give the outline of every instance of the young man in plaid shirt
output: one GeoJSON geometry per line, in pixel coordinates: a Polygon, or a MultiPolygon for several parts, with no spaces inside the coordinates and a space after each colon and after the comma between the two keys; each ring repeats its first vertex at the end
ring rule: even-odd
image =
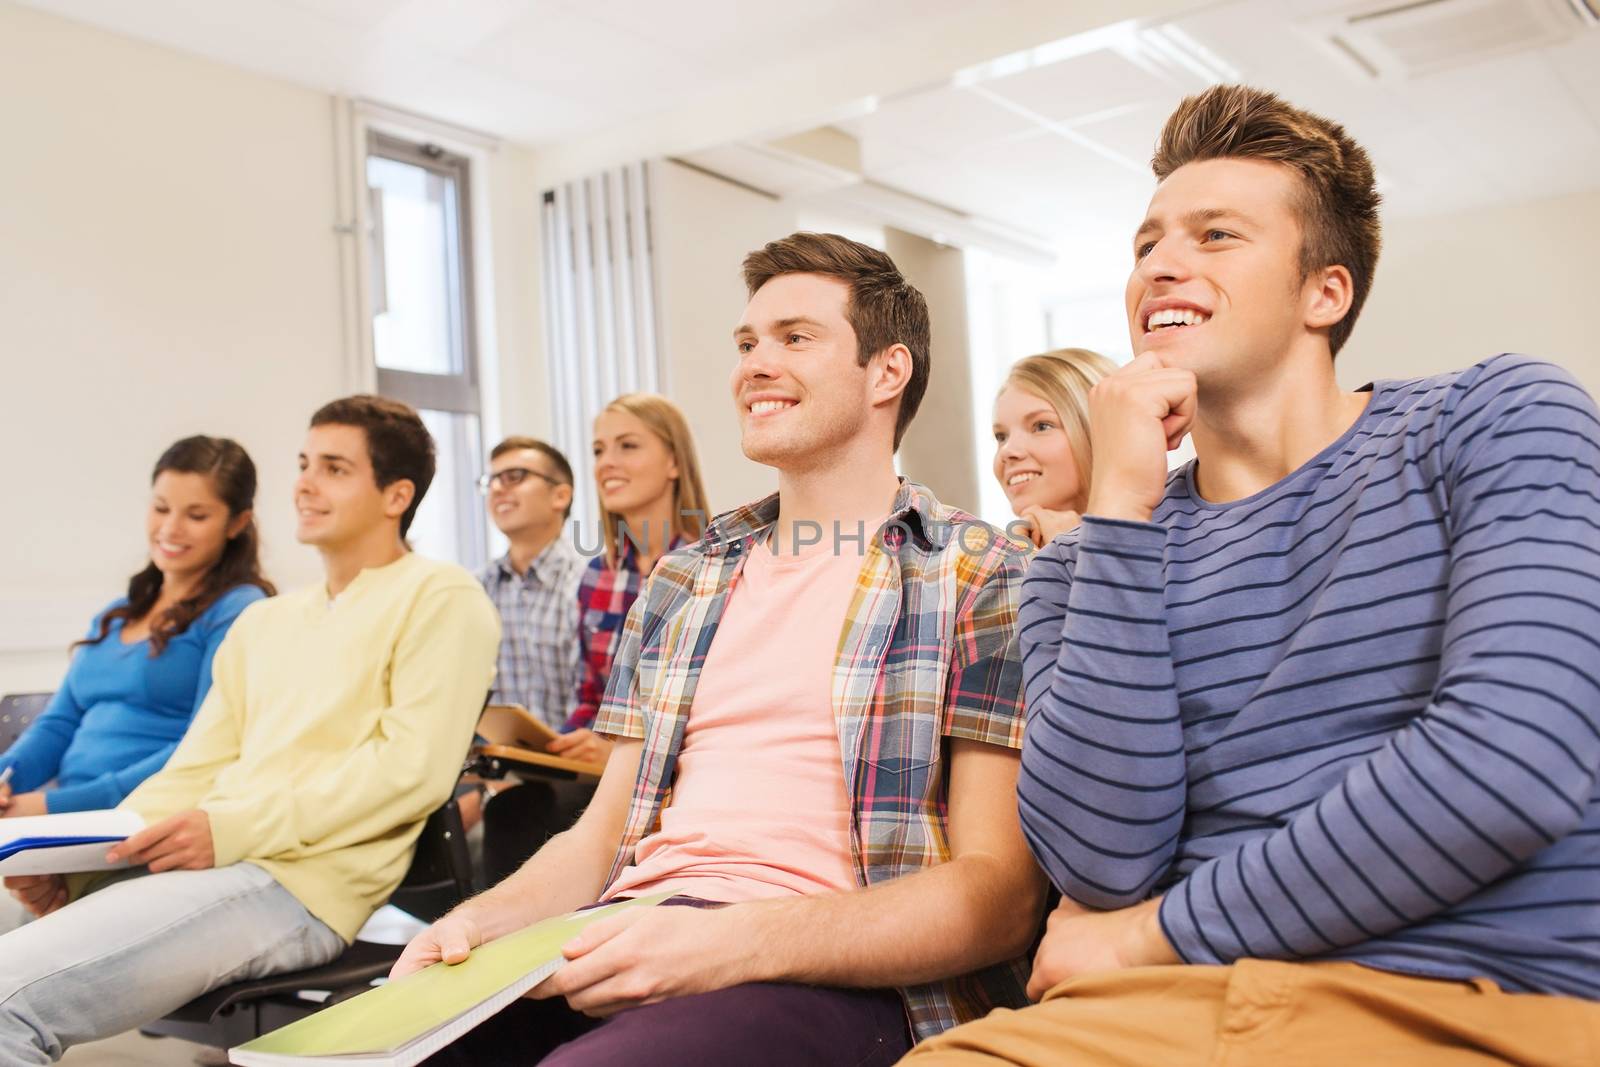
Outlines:
{"type": "Polygon", "coordinates": [[[569,964],[520,1002],[438,1057],[447,1063],[892,1064],[914,1041],[1024,999],[1025,955],[1039,926],[1044,886],[1020,834],[1014,795],[1023,725],[1015,621],[1026,554],[998,532],[896,477],[892,457],[928,383],[930,333],[925,302],[883,253],[837,236],[801,233],[765,246],[744,261],[750,303],[734,335],[738,356],[730,381],[747,455],[779,470],[779,494],[716,518],[700,541],[661,560],[629,618],[596,730],[617,741],[594,801],[574,828],[552,840],[509,880],[460,907],[410,944],[395,974],[466,957],[474,946],[593,901],[668,891],[681,906],[632,911],[598,922],[565,949],[569,964]]]}

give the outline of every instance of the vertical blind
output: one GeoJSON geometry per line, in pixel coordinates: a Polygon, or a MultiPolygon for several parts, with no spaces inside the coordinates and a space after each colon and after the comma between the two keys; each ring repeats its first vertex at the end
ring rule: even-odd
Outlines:
{"type": "Polygon", "coordinates": [[[553,443],[570,459],[576,478],[573,518],[580,524],[579,545],[591,549],[599,540],[591,447],[593,418],[605,404],[620,394],[639,391],[661,392],[665,386],[658,352],[653,263],[650,243],[648,168],[641,161],[587,177],[545,192],[543,203],[543,265],[546,349],[549,354],[553,443]]]}

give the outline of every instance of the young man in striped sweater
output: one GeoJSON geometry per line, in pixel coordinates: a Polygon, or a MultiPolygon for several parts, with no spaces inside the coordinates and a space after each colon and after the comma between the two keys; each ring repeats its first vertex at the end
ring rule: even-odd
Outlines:
{"type": "Polygon", "coordinates": [[[1096,388],[1091,409],[1095,462],[1084,524],[1045,549],[1028,573],[1021,618],[1029,719],[1019,791],[1025,835],[1064,897],[1037,956],[1029,993],[1044,1003],[951,1031],[913,1056],[916,1063],[1235,1064],[1580,1064],[1600,1055],[1600,642],[1600,427],[1593,402],[1563,370],[1502,354],[1459,372],[1341,392],[1332,366],[1369,288],[1380,240],[1371,163],[1341,127],[1253,89],[1220,86],[1185,102],[1166,124],[1153,165],[1161,182],[1136,237],[1127,304],[1137,358],[1096,388]],[[1165,453],[1190,433],[1199,459],[1168,476],[1165,453]]]}

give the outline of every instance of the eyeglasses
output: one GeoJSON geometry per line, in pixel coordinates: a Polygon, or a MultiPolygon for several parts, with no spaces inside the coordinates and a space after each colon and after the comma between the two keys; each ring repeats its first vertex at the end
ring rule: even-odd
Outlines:
{"type": "Polygon", "coordinates": [[[529,477],[539,478],[553,486],[565,484],[559,480],[539,472],[523,468],[514,467],[483,475],[478,478],[476,484],[480,492],[486,494],[496,487],[511,489],[518,486],[529,477]]]}

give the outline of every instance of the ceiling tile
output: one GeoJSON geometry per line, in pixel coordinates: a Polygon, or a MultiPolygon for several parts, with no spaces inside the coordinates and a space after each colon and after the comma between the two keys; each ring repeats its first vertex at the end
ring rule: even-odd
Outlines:
{"type": "Polygon", "coordinates": [[[859,118],[860,134],[864,147],[883,141],[898,142],[932,158],[942,158],[968,151],[973,145],[1039,129],[1033,122],[964,89],[944,87],[886,101],[875,111],[859,118]]]}
{"type": "Polygon", "coordinates": [[[1040,67],[984,82],[984,87],[1048,119],[1069,120],[1127,104],[1168,98],[1173,92],[1172,84],[1136,65],[1117,53],[1103,49],[1040,67]]]}

